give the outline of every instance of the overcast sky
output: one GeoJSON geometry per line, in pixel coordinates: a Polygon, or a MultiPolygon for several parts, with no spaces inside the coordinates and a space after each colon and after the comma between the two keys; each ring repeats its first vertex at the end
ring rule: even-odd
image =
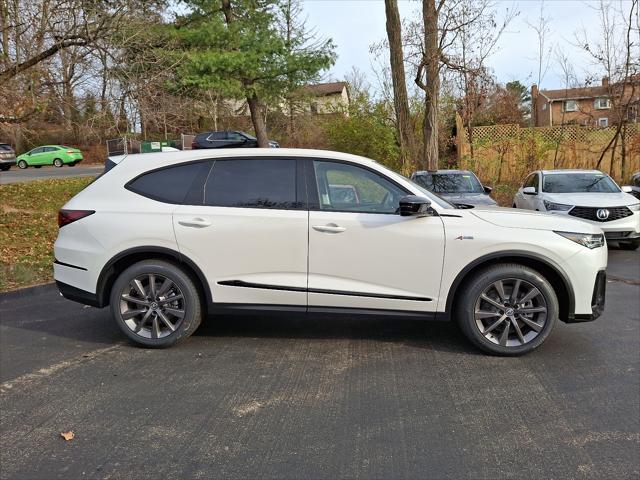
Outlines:
{"type": "MultiPolygon", "coordinates": [[[[319,34],[332,38],[337,46],[338,60],[330,72],[331,78],[340,79],[354,66],[366,73],[371,83],[376,83],[371,66],[372,60],[369,50],[370,45],[386,38],[384,0],[304,0],[304,6],[308,19],[308,26],[316,29],[319,34]]],[[[540,2],[536,0],[521,0],[517,2],[503,1],[498,3],[498,10],[515,7],[520,13],[510,25],[508,30],[502,37],[497,49],[488,62],[500,82],[505,83],[512,80],[519,80],[527,86],[537,81],[537,35],[526,22],[536,23],[540,13],[540,2]]],[[[578,77],[582,77],[589,73],[589,66],[579,50],[571,45],[576,31],[586,28],[592,30],[597,27],[598,21],[595,2],[580,0],[546,0],[544,4],[545,16],[551,17],[549,42],[561,47],[572,60],[578,77]]],[[[552,61],[541,86],[548,89],[564,87],[563,76],[557,62],[552,61]]],[[[414,18],[420,12],[421,2],[414,0],[398,0],[402,19],[414,18]]]]}

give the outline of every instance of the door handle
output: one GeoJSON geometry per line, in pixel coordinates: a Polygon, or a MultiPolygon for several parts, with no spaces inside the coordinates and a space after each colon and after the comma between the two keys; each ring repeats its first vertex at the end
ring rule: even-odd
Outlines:
{"type": "Polygon", "coordinates": [[[183,226],[190,227],[199,228],[203,228],[207,227],[211,225],[211,222],[202,218],[197,217],[187,220],[179,220],[178,223],[183,226]]]}
{"type": "Polygon", "coordinates": [[[335,224],[330,224],[326,225],[316,225],[312,227],[315,230],[324,233],[333,233],[331,234],[344,232],[346,229],[345,227],[341,227],[335,224]]]}

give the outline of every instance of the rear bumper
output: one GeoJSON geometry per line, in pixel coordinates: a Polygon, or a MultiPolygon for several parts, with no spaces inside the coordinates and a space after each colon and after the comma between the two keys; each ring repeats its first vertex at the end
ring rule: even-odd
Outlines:
{"type": "Polygon", "coordinates": [[[593,290],[591,306],[592,314],[575,314],[568,319],[566,323],[574,323],[594,321],[601,316],[605,306],[606,284],[606,272],[602,270],[597,274],[593,290]]]}
{"type": "Polygon", "coordinates": [[[7,166],[7,165],[11,166],[16,164],[17,162],[16,158],[12,158],[14,159],[0,159],[0,166],[7,166]]]}
{"type": "Polygon", "coordinates": [[[63,297],[76,302],[86,305],[90,305],[96,307],[102,307],[105,305],[101,305],[97,294],[85,291],[62,282],[56,280],[56,284],[60,292],[63,297]]]}

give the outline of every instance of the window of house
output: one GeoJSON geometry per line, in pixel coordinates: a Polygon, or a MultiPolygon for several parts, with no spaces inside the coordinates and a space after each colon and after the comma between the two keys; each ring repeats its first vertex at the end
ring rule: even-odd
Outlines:
{"type": "Polygon", "coordinates": [[[271,159],[261,158],[254,159],[217,160],[206,183],[204,204],[210,206],[250,208],[291,209],[305,208],[304,202],[298,201],[296,178],[296,161],[292,159],[271,159]]]}
{"type": "Polygon", "coordinates": [[[578,110],[577,100],[567,100],[565,101],[564,102],[564,111],[567,112],[573,112],[578,110]]]}
{"type": "Polygon", "coordinates": [[[596,109],[609,109],[611,105],[610,104],[610,99],[606,98],[597,98],[594,103],[596,109]]]}
{"type": "Polygon", "coordinates": [[[598,126],[603,127],[607,127],[608,125],[608,118],[599,118],[598,121],[598,126]]]}

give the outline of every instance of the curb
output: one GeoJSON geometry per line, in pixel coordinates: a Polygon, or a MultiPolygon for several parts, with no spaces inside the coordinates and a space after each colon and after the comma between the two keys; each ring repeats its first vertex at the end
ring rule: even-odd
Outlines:
{"type": "Polygon", "coordinates": [[[32,286],[6,292],[0,292],[0,302],[17,298],[21,298],[36,295],[41,293],[54,287],[55,289],[55,282],[51,282],[49,283],[32,286]]]}

